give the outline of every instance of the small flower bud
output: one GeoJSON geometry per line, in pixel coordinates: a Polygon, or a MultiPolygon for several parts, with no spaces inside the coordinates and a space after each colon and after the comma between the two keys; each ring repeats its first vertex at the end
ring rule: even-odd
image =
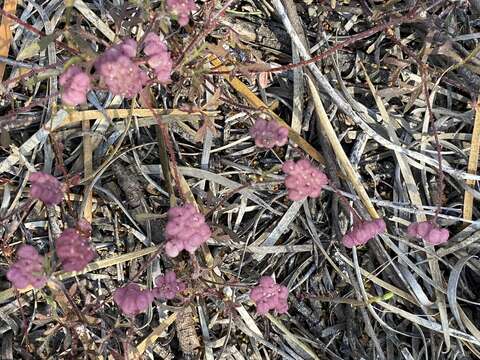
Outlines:
{"type": "Polygon", "coordinates": [[[167,10],[173,15],[177,17],[177,22],[178,20],[179,25],[184,26],[188,24],[190,13],[196,10],[196,6],[194,0],[167,0],[166,3],[167,10]]]}
{"type": "Polygon", "coordinates": [[[62,185],[56,178],[49,174],[41,172],[35,172],[30,175],[29,180],[31,184],[30,194],[32,198],[39,199],[47,205],[55,205],[60,203],[63,199],[63,189],[62,185]]]}
{"type": "Polygon", "coordinates": [[[86,96],[87,92],[91,89],[91,81],[89,75],[82,70],[79,66],[73,65],[68,68],[59,78],[59,83],[62,88],[61,94],[62,102],[67,105],[74,106],[81,104],[86,103],[87,99],[86,96]]]}
{"type": "Polygon", "coordinates": [[[168,220],[165,231],[165,235],[167,242],[165,248],[167,255],[171,257],[176,257],[183,249],[193,254],[196,249],[206,242],[211,235],[211,231],[209,227],[205,222],[204,216],[197,211],[193,205],[188,204],[182,207],[177,207],[171,208],[168,212],[168,220]]]}
{"type": "MultiPolygon", "coordinates": [[[[94,259],[95,253],[89,243],[89,239],[75,229],[69,228],[64,230],[55,243],[57,256],[60,260],[65,271],[80,271],[84,269],[88,263],[94,259]]],[[[81,225],[85,227],[85,224],[81,225]]]]}
{"type": "Polygon", "coordinates": [[[171,76],[173,65],[170,53],[167,48],[166,44],[159,36],[151,32],[146,35],[144,45],[144,53],[148,56],[147,63],[154,71],[158,82],[162,84],[168,84],[171,80],[171,76]]]}
{"type": "Polygon", "coordinates": [[[303,200],[307,197],[315,198],[320,196],[321,191],[324,186],[328,184],[328,178],[321,170],[315,167],[306,159],[303,159],[296,162],[289,160],[284,163],[282,169],[287,175],[285,179],[285,185],[288,190],[288,196],[290,200],[295,201],[303,200]]]}
{"type": "Polygon", "coordinates": [[[106,50],[95,62],[95,67],[100,79],[107,87],[112,94],[123,96],[127,98],[132,98],[137,95],[148,81],[148,76],[132,59],[136,53],[137,43],[132,39],[127,39],[121,43],[106,50]]]}
{"type": "Polygon", "coordinates": [[[157,298],[166,300],[170,300],[175,298],[179,292],[183,291],[186,287],[184,283],[178,280],[177,280],[175,272],[169,270],[164,276],[158,276],[155,280],[156,287],[152,291],[153,295],[157,298]]]}
{"type": "Polygon", "coordinates": [[[43,257],[39,255],[37,251],[33,246],[27,245],[22,245],[17,252],[17,261],[11,265],[6,275],[8,280],[18,289],[22,289],[27,287],[30,285],[35,288],[41,288],[47,283],[47,278],[43,269],[43,257]]]}
{"type": "Polygon", "coordinates": [[[255,146],[262,148],[270,149],[276,146],[282,146],[286,144],[288,140],[288,129],[279,125],[275,120],[267,121],[263,119],[257,119],[254,125],[250,129],[249,133],[255,141],[255,146]]]}
{"type": "Polygon", "coordinates": [[[351,248],[354,246],[360,246],[366,244],[368,241],[386,230],[386,225],[383,219],[378,219],[371,221],[365,221],[357,225],[353,226],[351,230],[344,235],[342,242],[346,248],[351,248]]]}
{"type": "Polygon", "coordinates": [[[409,236],[423,239],[426,242],[431,245],[439,245],[448,241],[449,237],[449,230],[440,228],[437,225],[430,221],[425,221],[423,222],[415,222],[409,225],[407,232],[409,236]]]}
{"type": "Polygon", "coordinates": [[[153,296],[151,291],[147,290],[142,290],[138,284],[134,283],[131,283],[126,286],[115,290],[113,297],[114,302],[116,303],[124,314],[128,316],[133,316],[145,311],[153,301],[153,296]]]}
{"type": "Polygon", "coordinates": [[[251,290],[250,295],[251,300],[256,303],[257,311],[258,315],[265,315],[270,310],[274,310],[278,313],[282,314],[288,312],[288,288],[280,284],[276,284],[272,277],[268,276],[263,276],[256,287],[251,290]]]}

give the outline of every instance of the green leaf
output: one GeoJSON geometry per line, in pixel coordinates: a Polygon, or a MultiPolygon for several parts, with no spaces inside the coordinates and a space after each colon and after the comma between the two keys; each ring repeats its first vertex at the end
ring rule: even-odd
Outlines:
{"type": "Polygon", "coordinates": [[[38,40],[38,44],[40,48],[40,51],[45,50],[50,43],[54,42],[59,35],[58,33],[54,33],[49,35],[44,36],[38,40]]]}
{"type": "Polygon", "coordinates": [[[53,34],[47,35],[39,39],[34,40],[23,49],[18,55],[17,60],[19,61],[31,58],[39,54],[42,50],[46,49],[49,44],[54,41],[59,35],[55,33],[53,34]]]}

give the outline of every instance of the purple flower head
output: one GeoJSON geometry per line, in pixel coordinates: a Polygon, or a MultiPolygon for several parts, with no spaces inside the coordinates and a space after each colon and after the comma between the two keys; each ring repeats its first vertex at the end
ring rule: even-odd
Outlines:
{"type": "Polygon", "coordinates": [[[49,174],[41,172],[35,172],[30,175],[29,180],[31,183],[30,195],[32,198],[39,199],[47,205],[55,205],[60,203],[63,199],[63,186],[56,178],[49,174]]]}
{"type": "Polygon", "coordinates": [[[95,62],[95,67],[99,75],[100,79],[107,87],[112,94],[123,96],[127,98],[132,98],[139,93],[148,80],[148,75],[131,59],[135,56],[137,45],[135,41],[131,39],[127,39],[121,43],[106,50],[95,62]]]}
{"type": "Polygon", "coordinates": [[[148,56],[147,63],[154,71],[158,82],[162,84],[166,84],[171,81],[170,77],[172,72],[173,64],[170,53],[167,48],[166,44],[159,36],[151,32],[146,35],[144,45],[144,53],[148,56]]]}
{"type": "Polygon", "coordinates": [[[439,245],[448,241],[449,237],[449,232],[447,229],[439,228],[437,225],[430,221],[426,221],[422,222],[415,222],[409,225],[407,231],[408,235],[412,237],[421,238],[431,245],[439,245]]]}
{"type": "Polygon", "coordinates": [[[288,312],[288,305],[287,301],[288,297],[288,288],[280,284],[276,284],[272,277],[268,276],[263,276],[256,287],[251,290],[250,295],[251,300],[255,302],[257,309],[257,313],[260,315],[265,315],[270,310],[274,310],[278,313],[282,314],[288,312]]]}
{"type": "Polygon", "coordinates": [[[73,65],[68,68],[59,78],[59,82],[62,87],[61,95],[62,101],[65,105],[75,106],[79,104],[86,103],[87,100],[86,97],[87,92],[91,89],[91,81],[89,76],[77,65],[73,65]]]}
{"type": "Polygon", "coordinates": [[[164,276],[158,276],[155,280],[156,287],[152,291],[155,297],[161,299],[169,300],[174,299],[179,292],[185,290],[186,286],[183,282],[177,280],[175,272],[169,270],[164,276]]]}
{"type": "Polygon", "coordinates": [[[169,52],[164,52],[157,54],[153,55],[149,58],[147,62],[150,67],[154,70],[157,81],[162,84],[167,84],[171,82],[171,76],[173,64],[169,52]]]}
{"type": "Polygon", "coordinates": [[[176,16],[178,21],[179,25],[184,26],[188,24],[189,20],[190,13],[197,9],[194,0],[167,0],[166,5],[168,10],[172,15],[176,16]]]}
{"type": "Polygon", "coordinates": [[[134,58],[136,56],[137,48],[138,45],[136,41],[130,38],[128,38],[121,42],[121,43],[117,45],[117,49],[121,51],[124,55],[130,58],[134,58]]]}
{"type": "Polygon", "coordinates": [[[46,284],[47,280],[43,268],[43,257],[39,255],[37,251],[33,246],[27,245],[22,245],[17,252],[17,261],[11,265],[6,275],[8,280],[18,289],[22,289],[27,287],[30,285],[35,288],[41,288],[46,284]]]}
{"type": "Polygon", "coordinates": [[[351,248],[354,246],[358,246],[366,244],[369,240],[373,238],[377,235],[384,232],[386,229],[386,225],[383,219],[377,219],[370,221],[365,221],[354,226],[353,226],[351,230],[344,235],[342,242],[346,248],[351,248]]]}
{"type": "Polygon", "coordinates": [[[89,237],[91,236],[92,228],[90,222],[89,222],[84,218],[82,218],[78,220],[76,224],[76,229],[79,233],[81,235],[85,237],[89,237]]]}
{"type": "Polygon", "coordinates": [[[279,125],[275,120],[267,121],[263,119],[257,119],[254,125],[250,129],[250,134],[255,141],[255,144],[257,147],[270,149],[276,146],[282,146],[286,144],[288,140],[288,129],[279,125]]]}
{"type": "Polygon", "coordinates": [[[162,39],[156,34],[152,32],[150,32],[145,36],[144,43],[144,47],[143,51],[147,56],[151,56],[157,54],[165,52],[168,50],[166,44],[163,39],[162,39]]]}
{"type": "Polygon", "coordinates": [[[283,172],[287,174],[285,181],[285,185],[288,191],[289,200],[296,201],[302,200],[309,196],[310,197],[315,198],[319,196],[323,187],[328,184],[328,178],[321,170],[315,167],[306,159],[303,159],[296,162],[289,160],[284,163],[282,168],[283,172]]]}
{"type": "Polygon", "coordinates": [[[151,291],[146,290],[142,290],[138,284],[134,283],[130,283],[126,286],[121,288],[116,289],[112,298],[126,316],[133,316],[138,314],[146,310],[153,301],[153,296],[151,291]]]}
{"type": "Polygon", "coordinates": [[[205,222],[204,216],[197,211],[193,205],[189,204],[180,207],[171,208],[168,212],[168,220],[165,231],[166,244],[165,249],[168,256],[175,257],[183,250],[185,250],[192,253],[205,242],[206,242],[211,235],[211,231],[209,227],[205,222]]]}
{"type": "Polygon", "coordinates": [[[73,228],[69,228],[64,230],[55,243],[56,251],[58,257],[62,263],[63,269],[66,271],[80,271],[84,269],[86,265],[94,259],[95,253],[89,243],[89,239],[73,228]]]}

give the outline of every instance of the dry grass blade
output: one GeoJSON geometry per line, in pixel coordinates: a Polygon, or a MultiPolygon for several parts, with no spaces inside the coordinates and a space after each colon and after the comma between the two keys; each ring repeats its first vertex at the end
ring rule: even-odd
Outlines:
{"type": "MultiPolygon", "coordinates": [[[[93,271],[99,270],[113,266],[140,258],[153,253],[157,251],[159,247],[153,246],[152,247],[143,249],[125,254],[116,256],[111,258],[99,260],[91,263],[81,272],[59,272],[54,274],[56,278],[61,281],[69,279],[79,275],[86,274],[93,271]]],[[[14,297],[16,292],[11,288],[0,292],[0,304],[14,297]]],[[[28,292],[32,290],[32,286],[25,289],[19,290],[19,293],[23,294],[28,292]]]]}
{"type": "MultiPolygon", "coordinates": [[[[282,217],[275,227],[266,237],[261,243],[257,241],[252,244],[257,245],[261,245],[270,246],[275,244],[283,233],[287,230],[290,225],[298,215],[298,213],[303,204],[303,201],[296,201],[291,205],[282,217]]],[[[264,257],[260,255],[253,258],[259,261],[264,257]]]]}
{"type": "Polygon", "coordinates": [[[68,115],[66,111],[60,110],[53,118],[45,123],[42,128],[38,130],[35,134],[22,144],[22,145],[19,149],[19,154],[11,154],[0,163],[0,173],[10,172],[12,167],[16,164],[21,160],[21,156],[25,156],[30,155],[34,148],[45,141],[52,130],[59,127],[63,125],[66,120],[68,115]]]}
{"type": "Polygon", "coordinates": [[[363,184],[362,184],[359,176],[351,164],[341,145],[335,132],[329,120],[318,92],[312,80],[307,76],[308,85],[314,100],[318,120],[321,128],[332,146],[333,150],[338,158],[341,168],[346,174],[348,179],[357,193],[360,199],[367,210],[371,217],[375,219],[379,217],[378,213],[371,202],[363,184]]]}
{"type": "MultiPolygon", "coordinates": [[[[82,122],[82,129],[84,133],[83,144],[84,177],[90,177],[93,172],[93,159],[92,138],[90,134],[90,124],[88,120],[82,122]]],[[[83,216],[87,221],[92,222],[92,208],[93,202],[92,195],[92,191],[87,188],[86,192],[84,194],[84,203],[82,206],[83,210],[83,216]]]]}
{"type": "MultiPolygon", "coordinates": [[[[6,17],[2,16],[0,26],[0,56],[7,57],[9,52],[12,37],[12,33],[9,27],[14,23],[6,17]]],[[[17,0],[5,0],[3,5],[3,9],[6,13],[10,13],[14,14],[17,7],[17,0]]],[[[6,65],[4,63],[0,63],[0,81],[2,81],[4,74],[6,65]]]]}
{"type": "MultiPolygon", "coordinates": [[[[423,206],[422,201],[411,170],[405,156],[395,151],[395,155],[405,182],[405,186],[409,195],[410,200],[412,204],[420,208],[423,206]]],[[[400,145],[400,142],[396,133],[392,125],[392,122],[383,102],[377,94],[377,92],[362,62],[359,62],[365,75],[368,86],[374,98],[383,120],[388,133],[391,139],[395,144],[400,145]]],[[[417,221],[425,221],[426,219],[425,215],[421,213],[416,214],[417,221]]]]}
{"type": "MultiPolygon", "coordinates": [[[[433,359],[452,360],[480,358],[479,280],[480,261],[476,256],[480,234],[479,186],[480,115],[480,1],[427,3],[405,1],[205,1],[4,0],[0,6],[0,221],[1,289],[0,329],[2,358],[36,358],[141,359],[146,358],[227,360],[300,359],[433,359]],[[96,257],[80,272],[63,272],[69,264],[61,250],[60,234],[68,228],[95,249],[96,257]],[[325,173],[329,180],[318,196],[292,201],[295,186],[312,190],[311,172],[286,177],[284,162],[305,158],[325,173]],[[430,220],[450,232],[448,243],[431,245],[432,238],[411,236],[408,226],[414,221],[430,220]],[[14,290],[26,284],[14,274],[26,274],[34,284],[42,263],[49,280],[43,288],[14,290]],[[382,217],[387,229],[370,240],[365,238],[373,224],[368,220],[382,217]],[[31,245],[44,260],[23,264],[24,245],[31,245]],[[366,246],[346,247],[349,233],[366,246]],[[35,176],[51,179],[52,187],[37,184],[35,176]],[[82,216],[91,222],[91,233],[79,225],[82,216]],[[58,190],[52,178],[32,172],[47,172],[61,183],[58,190]],[[85,81],[65,81],[72,72],[85,81]],[[49,204],[50,191],[60,203],[49,204]]],[[[77,242],[70,249],[70,257],[82,257],[77,242]]]]}
{"type": "MultiPolygon", "coordinates": [[[[234,89],[247,99],[250,104],[258,109],[266,112],[281,125],[289,129],[289,138],[314,159],[324,165],[324,160],[322,155],[295,131],[283,120],[265,105],[244,83],[234,76],[233,78],[228,78],[229,82],[234,89]]],[[[228,69],[222,65],[221,61],[213,57],[210,60],[218,71],[225,71],[228,69]]]]}
{"type": "MultiPolygon", "coordinates": [[[[389,304],[382,301],[376,302],[385,309],[394,314],[402,317],[421,326],[440,333],[443,333],[444,329],[442,328],[441,324],[427,320],[421,317],[389,304]]],[[[451,336],[478,346],[480,345],[480,341],[476,338],[470,335],[460,331],[450,328],[448,330],[448,336],[451,336]]]]}
{"type": "Polygon", "coordinates": [[[88,20],[97,28],[98,28],[103,35],[112,42],[116,39],[116,34],[110,29],[108,25],[103,22],[88,6],[86,3],[81,0],[73,0],[73,6],[88,20]]]}
{"type": "MultiPolygon", "coordinates": [[[[472,135],[472,139],[470,149],[470,154],[468,164],[468,172],[472,174],[476,174],[477,170],[479,156],[480,150],[480,100],[478,100],[475,107],[475,112],[474,125],[472,135]]],[[[473,219],[472,218],[473,210],[473,195],[469,192],[465,192],[464,198],[463,211],[463,217],[469,220],[473,219]]],[[[474,186],[475,182],[467,179],[467,185],[474,186]]]]}
{"type": "Polygon", "coordinates": [[[269,320],[275,327],[279,328],[281,332],[285,335],[287,342],[291,342],[297,346],[310,356],[312,359],[319,360],[319,358],[312,349],[301,341],[290,331],[276,318],[270,314],[266,315],[269,320]]]}
{"type": "Polygon", "coordinates": [[[140,354],[140,355],[144,354],[147,349],[154,344],[159,337],[167,330],[170,325],[174,323],[177,317],[177,313],[173,313],[167,318],[148,335],[141,343],[137,345],[136,350],[131,352],[130,356],[134,356],[136,354],[140,354]]]}
{"type": "Polygon", "coordinates": [[[465,328],[460,315],[459,309],[459,305],[457,299],[457,290],[459,283],[461,273],[465,264],[474,256],[470,256],[459,260],[452,270],[448,281],[447,290],[447,295],[450,308],[460,329],[465,332],[465,328]]]}

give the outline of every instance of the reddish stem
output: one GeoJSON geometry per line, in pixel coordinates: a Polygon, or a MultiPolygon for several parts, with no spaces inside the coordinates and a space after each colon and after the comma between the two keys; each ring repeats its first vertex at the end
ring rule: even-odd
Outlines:
{"type": "Polygon", "coordinates": [[[438,132],[435,124],[435,120],[430,101],[428,87],[428,79],[427,72],[428,66],[422,62],[420,58],[409,48],[396,39],[394,35],[387,32],[387,36],[414,60],[417,64],[421,73],[422,89],[425,99],[429,121],[434,136],[438,165],[437,174],[438,184],[435,202],[436,202],[436,210],[432,222],[436,224],[442,205],[442,199],[444,192],[444,175],[442,165],[442,157],[441,153],[442,149],[438,136],[438,132]]]}
{"type": "MultiPolygon", "coordinates": [[[[45,33],[39,30],[12,14],[8,13],[2,8],[0,6],[0,14],[14,21],[25,28],[31,32],[32,32],[43,37],[47,36],[45,33]]],[[[67,45],[57,40],[53,41],[60,47],[70,52],[75,55],[79,55],[81,54],[79,50],[74,49],[67,45]]]]}
{"type": "Polygon", "coordinates": [[[218,23],[218,18],[222,16],[225,12],[227,8],[234,0],[229,0],[219,11],[212,16],[209,15],[205,22],[206,26],[194,38],[187,46],[182,52],[178,58],[174,66],[173,70],[174,72],[182,62],[185,56],[190,53],[193,48],[214,29],[218,23]]]}
{"type": "Polygon", "coordinates": [[[364,221],[357,212],[349,203],[346,197],[339,192],[339,190],[332,185],[330,185],[333,191],[338,197],[340,201],[344,204],[349,211],[353,217],[353,225],[355,225],[364,221]]]}
{"type": "Polygon", "coordinates": [[[154,109],[150,109],[154,115],[154,116],[161,131],[162,136],[167,148],[167,150],[173,170],[173,173],[177,189],[184,203],[186,203],[186,197],[181,187],[180,178],[179,174],[174,150],[171,142],[169,136],[166,126],[161,121],[161,117],[152,110],[154,109]]]}
{"type": "Polygon", "coordinates": [[[25,73],[13,78],[7,80],[2,83],[2,85],[6,87],[11,84],[21,80],[37,73],[45,72],[46,71],[50,69],[55,69],[58,65],[58,63],[55,64],[47,65],[41,68],[32,69],[25,73]]]}
{"type": "MultiPolygon", "coordinates": [[[[395,18],[385,23],[385,22],[363,32],[351,36],[346,40],[330,48],[318,55],[308,60],[301,61],[297,63],[280,66],[265,70],[266,69],[252,69],[246,70],[250,73],[269,73],[273,72],[278,73],[305,66],[317,62],[334,54],[339,50],[371,36],[379,32],[385,31],[389,28],[403,24],[417,21],[416,16],[417,15],[416,10],[413,10],[404,16],[395,18]]],[[[239,75],[236,73],[232,73],[232,71],[213,71],[209,74],[226,74],[239,75]]]]}

